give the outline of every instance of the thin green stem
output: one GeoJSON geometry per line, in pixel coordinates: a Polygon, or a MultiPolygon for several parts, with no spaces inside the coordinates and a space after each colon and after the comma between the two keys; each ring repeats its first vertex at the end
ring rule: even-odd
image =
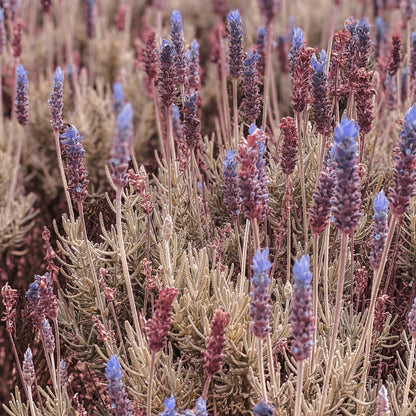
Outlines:
{"type": "Polygon", "coordinates": [[[296,117],[297,127],[299,138],[298,142],[299,150],[299,161],[300,179],[301,185],[302,207],[303,217],[304,239],[305,249],[306,251],[308,240],[308,227],[307,214],[306,197],[305,180],[304,167],[303,152],[303,148],[302,144],[305,137],[305,135],[302,136],[301,132],[303,131],[301,127],[301,117],[300,113],[296,113],[296,117]]]}
{"type": "Polygon", "coordinates": [[[65,194],[69,211],[71,222],[75,222],[73,209],[68,187],[64,170],[61,152],[61,150],[59,138],[59,131],[55,130],[54,133],[54,137],[59,168],[63,184],[65,194]]]}
{"type": "Polygon", "coordinates": [[[123,273],[126,285],[128,297],[134,325],[137,337],[139,340],[140,328],[136,306],[135,304],[133,291],[130,277],[128,267],[125,249],[124,244],[122,227],[121,214],[121,198],[122,188],[119,186],[117,186],[116,195],[116,228],[117,234],[120,253],[120,257],[122,265],[123,273]]]}
{"type": "Polygon", "coordinates": [[[300,416],[301,414],[302,393],[303,387],[303,376],[304,364],[304,360],[302,360],[297,362],[298,371],[297,372],[297,381],[296,390],[295,409],[294,416],[300,416]]]}
{"type": "Polygon", "coordinates": [[[345,377],[347,381],[355,372],[359,361],[362,357],[363,350],[367,339],[368,333],[372,334],[374,314],[376,304],[377,296],[384,270],[387,259],[388,252],[390,248],[393,237],[398,219],[398,217],[394,214],[390,217],[389,229],[379,268],[373,282],[372,293],[367,318],[362,335],[360,338],[358,346],[352,362],[347,371],[345,377]]]}
{"type": "Polygon", "coordinates": [[[319,248],[318,246],[319,242],[319,234],[315,233],[313,235],[313,315],[315,318],[316,322],[313,333],[313,344],[312,348],[311,357],[310,374],[313,374],[315,370],[315,356],[317,337],[317,328],[319,320],[318,317],[318,308],[319,298],[318,294],[319,280],[320,275],[318,254],[319,248]]]}
{"type": "Polygon", "coordinates": [[[260,378],[260,382],[261,386],[262,396],[267,403],[267,394],[265,378],[264,370],[263,349],[263,339],[261,338],[257,338],[258,344],[258,369],[260,378]]]}
{"type": "Polygon", "coordinates": [[[155,352],[153,351],[152,350],[151,355],[150,369],[149,376],[148,388],[147,401],[147,416],[151,416],[152,412],[152,397],[153,377],[155,365],[155,352]]]}
{"type": "Polygon", "coordinates": [[[27,386],[27,390],[28,396],[29,405],[32,416],[37,416],[37,415],[34,404],[33,399],[31,386],[27,386]]]}
{"type": "Polygon", "coordinates": [[[244,232],[243,249],[241,263],[241,270],[240,274],[241,278],[240,287],[240,297],[242,297],[244,293],[245,279],[245,273],[247,254],[248,248],[248,244],[250,225],[250,221],[246,219],[245,234],[244,232]]]}
{"type": "Polygon", "coordinates": [[[415,351],[416,340],[415,337],[412,337],[411,349],[409,358],[409,362],[407,371],[407,375],[404,393],[403,398],[402,412],[400,413],[404,415],[407,409],[408,405],[408,398],[410,386],[410,384],[413,372],[413,367],[415,351]]]}
{"type": "Polygon", "coordinates": [[[212,375],[209,375],[206,380],[204,386],[201,396],[205,401],[206,399],[208,394],[210,383],[212,379],[212,375]]]}
{"type": "Polygon", "coordinates": [[[331,337],[329,354],[327,362],[327,367],[325,373],[320,406],[318,415],[322,416],[324,411],[330,381],[332,374],[333,361],[335,353],[336,344],[341,313],[342,305],[345,273],[348,241],[348,234],[344,233],[341,233],[341,244],[339,258],[338,284],[336,298],[335,311],[332,329],[332,335],[331,337]]]}
{"type": "Polygon", "coordinates": [[[101,316],[105,322],[105,310],[98,279],[95,269],[89,244],[84,214],[83,210],[83,206],[81,201],[77,201],[77,205],[80,217],[83,236],[89,264],[92,278],[94,285],[96,293],[96,297],[101,316]]]}

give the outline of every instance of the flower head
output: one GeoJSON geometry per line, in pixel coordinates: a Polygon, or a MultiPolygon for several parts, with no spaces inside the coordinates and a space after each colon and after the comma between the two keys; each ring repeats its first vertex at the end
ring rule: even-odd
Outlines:
{"type": "Polygon", "coordinates": [[[35,382],[36,376],[33,361],[33,356],[30,348],[29,346],[24,354],[24,359],[22,368],[23,378],[27,386],[31,386],[35,382]]]}
{"type": "Polygon", "coordinates": [[[164,402],[165,408],[164,412],[160,413],[159,416],[175,416],[177,415],[176,408],[176,404],[175,399],[173,394],[171,394],[170,398],[165,398],[164,402]]]}
{"type": "Polygon", "coordinates": [[[293,272],[294,280],[297,285],[301,287],[305,287],[310,285],[313,275],[310,271],[310,262],[309,255],[303,255],[299,260],[295,258],[295,263],[293,267],[293,272]]]}
{"type": "Polygon", "coordinates": [[[160,69],[158,81],[159,91],[162,103],[166,108],[170,106],[173,102],[176,94],[176,88],[177,74],[175,68],[175,62],[176,50],[174,44],[164,39],[163,40],[160,49],[160,53],[159,57],[160,63],[160,69]]]}
{"type": "Polygon", "coordinates": [[[172,42],[175,48],[176,53],[174,58],[177,80],[179,84],[184,85],[186,81],[186,59],[184,47],[183,31],[182,26],[182,18],[180,13],[176,10],[173,10],[171,17],[171,34],[172,42]]]}
{"type": "Polygon", "coordinates": [[[223,361],[226,356],[224,353],[225,342],[225,334],[226,328],[229,322],[229,314],[222,309],[216,309],[210,327],[211,331],[208,339],[206,349],[203,353],[204,357],[204,369],[208,377],[212,377],[214,375],[221,369],[223,361]]]}
{"type": "Polygon", "coordinates": [[[16,69],[16,94],[15,107],[16,117],[18,121],[21,125],[26,125],[29,120],[29,112],[28,91],[28,87],[27,72],[24,68],[23,65],[19,65],[16,69]]]}
{"type": "Polygon", "coordinates": [[[125,386],[122,380],[122,371],[118,359],[117,355],[112,355],[107,363],[106,369],[105,370],[106,376],[109,382],[107,386],[109,395],[111,400],[111,407],[113,410],[115,416],[133,416],[133,412],[130,400],[129,399],[125,390],[125,386]]]}
{"type": "Polygon", "coordinates": [[[325,50],[321,50],[319,61],[316,57],[316,54],[313,54],[311,58],[311,65],[315,72],[319,74],[321,74],[324,72],[327,61],[327,58],[325,50]]]}
{"type": "Polygon", "coordinates": [[[63,104],[63,92],[64,72],[58,66],[54,74],[54,79],[52,91],[49,98],[48,102],[50,106],[51,124],[54,131],[59,131],[63,126],[62,114],[63,104]]]}
{"type": "Polygon", "coordinates": [[[232,150],[228,150],[225,158],[223,163],[224,167],[223,179],[224,183],[223,191],[224,197],[224,204],[231,219],[238,218],[241,210],[241,200],[240,193],[238,185],[238,181],[237,168],[238,163],[236,159],[236,152],[232,150]]]}
{"type": "Polygon", "coordinates": [[[269,292],[270,279],[267,273],[273,264],[268,259],[269,249],[265,248],[262,253],[259,248],[253,258],[253,266],[252,264],[253,276],[251,279],[252,286],[250,295],[251,299],[250,306],[250,315],[252,319],[250,323],[250,328],[254,335],[259,338],[264,339],[271,330],[269,323],[271,312],[271,298],[269,292]]]}
{"type": "Polygon", "coordinates": [[[205,400],[201,397],[197,399],[196,406],[195,416],[208,416],[206,405],[206,400],[205,400]]]}
{"type": "Polygon", "coordinates": [[[340,124],[335,128],[334,137],[334,145],[331,152],[331,157],[335,163],[335,175],[337,180],[332,201],[331,199],[332,209],[333,221],[339,230],[344,233],[349,233],[357,227],[361,218],[361,214],[360,210],[361,206],[360,179],[357,170],[357,160],[358,144],[355,139],[359,129],[358,124],[344,116],[340,124]]]}
{"type": "Polygon", "coordinates": [[[232,10],[227,16],[228,25],[229,29],[229,70],[230,76],[234,79],[238,78],[242,74],[243,66],[243,32],[241,19],[240,15],[239,10],[232,10]]]}
{"type": "Polygon", "coordinates": [[[259,93],[257,63],[260,56],[252,51],[246,53],[246,58],[243,63],[243,93],[244,97],[240,107],[243,111],[244,115],[248,121],[255,122],[259,116],[261,111],[261,98],[259,93]]]}
{"type": "Polygon", "coordinates": [[[299,28],[298,27],[294,27],[291,34],[292,34],[291,46],[289,52],[289,60],[290,72],[293,77],[294,75],[295,68],[300,51],[300,50],[305,43],[304,35],[303,31],[299,28]]]}
{"type": "Polygon", "coordinates": [[[295,264],[293,268],[293,273],[295,284],[292,294],[291,314],[290,314],[292,343],[292,352],[297,361],[301,361],[309,357],[313,343],[313,335],[315,318],[312,311],[312,293],[311,284],[312,274],[309,270],[309,255],[303,255],[300,260],[295,260],[295,264]]]}
{"type": "Polygon", "coordinates": [[[118,115],[116,121],[116,133],[113,139],[113,143],[110,152],[111,157],[109,161],[112,179],[116,186],[123,187],[126,185],[128,176],[127,174],[130,158],[129,156],[133,130],[133,110],[130,103],[126,103],[118,115]]]}
{"type": "Polygon", "coordinates": [[[87,178],[87,172],[84,166],[84,156],[85,152],[81,142],[83,136],[79,134],[77,129],[73,126],[67,126],[65,132],[59,136],[64,139],[61,143],[65,146],[66,153],[68,158],[67,164],[68,189],[71,196],[74,201],[83,201],[88,194],[86,188],[89,182],[87,178]]]}
{"type": "Polygon", "coordinates": [[[270,405],[267,403],[262,399],[254,406],[253,411],[254,415],[257,416],[274,416],[275,412],[274,411],[274,406],[270,405]]]}
{"type": "Polygon", "coordinates": [[[123,86],[122,84],[118,82],[114,82],[112,86],[113,92],[112,97],[113,95],[113,111],[117,116],[123,107],[124,103],[124,97],[123,86]]]}

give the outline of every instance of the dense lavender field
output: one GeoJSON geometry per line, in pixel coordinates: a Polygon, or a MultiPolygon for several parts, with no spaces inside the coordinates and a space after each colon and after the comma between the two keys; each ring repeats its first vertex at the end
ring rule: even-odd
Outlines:
{"type": "Polygon", "coordinates": [[[84,0],[0,0],[0,272],[2,301],[0,335],[0,414],[16,416],[112,415],[215,416],[416,415],[416,379],[414,375],[416,339],[416,99],[416,5],[414,0],[84,0]]]}

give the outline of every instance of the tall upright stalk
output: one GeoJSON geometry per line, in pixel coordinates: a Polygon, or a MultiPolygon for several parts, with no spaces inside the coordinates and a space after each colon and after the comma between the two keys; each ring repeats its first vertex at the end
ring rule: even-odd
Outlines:
{"type": "Polygon", "coordinates": [[[301,414],[302,393],[303,387],[303,376],[304,364],[304,360],[299,360],[301,361],[297,361],[297,379],[296,390],[295,409],[294,416],[300,416],[301,414]]]}
{"type": "Polygon", "coordinates": [[[408,398],[410,386],[411,379],[413,374],[413,367],[415,351],[416,341],[415,337],[412,337],[411,349],[409,359],[408,369],[407,374],[405,387],[403,397],[403,402],[402,407],[401,414],[405,415],[408,405],[408,398]]]}
{"type": "Polygon", "coordinates": [[[117,186],[116,191],[116,228],[120,253],[120,257],[122,265],[123,273],[126,285],[128,297],[134,325],[137,336],[139,340],[140,328],[136,306],[135,304],[131,281],[129,273],[125,249],[124,244],[122,227],[121,214],[121,200],[122,188],[119,186],[117,186]]]}
{"type": "Polygon", "coordinates": [[[320,406],[318,415],[322,416],[325,408],[326,400],[330,381],[332,374],[333,361],[335,353],[336,344],[341,313],[343,297],[344,282],[346,263],[348,240],[348,234],[343,232],[341,234],[341,244],[339,258],[339,263],[338,282],[334,318],[332,328],[332,334],[330,343],[330,347],[324,379],[320,406]]]}
{"type": "Polygon", "coordinates": [[[152,396],[153,380],[155,364],[155,351],[152,351],[151,354],[150,368],[149,375],[148,389],[147,396],[147,416],[151,416],[152,414],[152,396]]]}

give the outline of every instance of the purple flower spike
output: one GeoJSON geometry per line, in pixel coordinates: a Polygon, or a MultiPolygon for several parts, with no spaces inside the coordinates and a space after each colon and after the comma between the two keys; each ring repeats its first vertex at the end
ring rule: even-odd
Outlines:
{"type": "Polygon", "coordinates": [[[241,104],[241,108],[244,114],[245,118],[254,123],[259,116],[261,111],[261,99],[259,91],[258,80],[257,63],[260,56],[252,51],[249,51],[246,55],[243,65],[243,93],[244,97],[241,104]]]}
{"type": "Polygon", "coordinates": [[[182,23],[182,19],[181,15],[178,11],[174,10],[171,16],[171,34],[172,42],[175,48],[176,54],[174,58],[177,78],[177,82],[182,85],[184,85],[186,80],[186,59],[185,55],[183,34],[182,23]]]}
{"type": "Polygon", "coordinates": [[[177,412],[176,411],[176,403],[173,394],[171,394],[170,398],[165,398],[164,402],[165,408],[164,412],[159,414],[159,416],[176,416],[177,412]]]}
{"type": "Polygon", "coordinates": [[[175,60],[176,52],[174,44],[164,39],[160,48],[160,54],[159,58],[160,62],[160,69],[158,81],[159,91],[161,99],[163,105],[167,108],[172,104],[175,98],[176,94],[176,87],[177,77],[175,69],[175,60]]]}
{"type": "Polygon", "coordinates": [[[357,227],[361,218],[361,214],[360,210],[361,204],[360,181],[358,173],[357,159],[358,144],[355,139],[359,129],[358,124],[344,116],[340,124],[335,128],[334,139],[334,145],[331,152],[331,157],[335,163],[335,175],[337,179],[333,197],[331,201],[332,209],[333,221],[338,229],[343,233],[349,234],[357,227]]]}
{"type": "Polygon", "coordinates": [[[416,174],[415,170],[416,160],[416,103],[406,113],[398,145],[395,154],[396,163],[393,169],[393,185],[390,189],[388,195],[391,211],[398,216],[402,215],[409,210],[410,203],[410,199],[416,194],[415,190],[416,174]]]}
{"type": "Polygon", "coordinates": [[[223,189],[224,197],[224,204],[231,219],[237,219],[241,211],[241,201],[239,189],[238,184],[237,167],[238,163],[236,160],[236,155],[234,150],[228,150],[225,158],[223,163],[224,165],[224,171],[223,175],[224,185],[223,189]]]}
{"type": "Polygon", "coordinates": [[[388,232],[387,218],[388,210],[388,201],[385,195],[383,190],[376,195],[373,205],[374,210],[372,232],[370,246],[370,263],[373,268],[376,269],[380,268],[381,259],[385,244],[388,232]]]}
{"type": "Polygon", "coordinates": [[[275,413],[274,409],[275,410],[273,406],[268,404],[262,399],[262,400],[255,405],[253,409],[253,414],[256,416],[274,416],[275,413]]]}
{"type": "Polygon", "coordinates": [[[28,123],[29,119],[29,112],[28,91],[28,87],[27,72],[24,68],[23,65],[19,65],[16,69],[16,94],[15,107],[16,117],[19,123],[24,126],[28,123]]]}
{"type": "Polygon", "coordinates": [[[201,87],[200,71],[199,66],[199,43],[194,39],[191,44],[189,49],[186,52],[187,71],[186,84],[186,92],[189,96],[189,94],[195,92],[200,91],[201,87]]]}
{"type": "Polygon", "coordinates": [[[125,102],[124,97],[123,87],[121,83],[117,82],[114,82],[112,86],[113,92],[113,110],[116,115],[117,116],[120,112],[125,102]]]}
{"type": "Polygon", "coordinates": [[[314,70],[317,74],[321,74],[324,72],[327,61],[327,58],[325,50],[321,50],[319,61],[317,59],[315,54],[312,55],[311,60],[311,65],[314,70]]]}
{"type": "Polygon", "coordinates": [[[289,51],[289,61],[290,73],[293,78],[294,74],[297,60],[300,50],[305,43],[303,31],[299,28],[295,27],[292,32],[292,36],[291,47],[289,51]]]}
{"type": "Polygon", "coordinates": [[[268,23],[272,22],[276,15],[279,9],[280,4],[280,0],[258,0],[258,3],[263,19],[268,23]]]}
{"type": "Polygon", "coordinates": [[[257,69],[259,74],[264,77],[265,71],[265,60],[266,48],[267,34],[267,30],[263,27],[258,27],[257,29],[256,48],[259,58],[257,65],[257,69]]]}
{"type": "Polygon", "coordinates": [[[112,180],[117,187],[124,187],[127,183],[128,177],[127,172],[130,159],[129,153],[133,130],[133,110],[130,103],[126,103],[120,113],[118,114],[116,122],[116,132],[110,152],[111,157],[109,161],[112,180]]]}
{"type": "Polygon", "coordinates": [[[206,400],[205,400],[201,397],[197,399],[196,406],[195,416],[208,416],[206,405],[206,400]]]}
{"type": "Polygon", "coordinates": [[[111,407],[113,411],[115,416],[132,416],[134,415],[130,401],[125,390],[125,385],[122,381],[122,371],[116,355],[110,357],[105,370],[106,376],[109,382],[107,386],[109,395],[111,400],[111,407]]]}
{"type": "Polygon", "coordinates": [[[306,287],[310,285],[312,278],[312,274],[310,271],[310,262],[309,255],[303,255],[300,260],[295,259],[295,263],[293,267],[293,272],[294,280],[297,285],[301,287],[306,287]]]}
{"type": "Polygon", "coordinates": [[[309,256],[305,255],[299,260],[295,260],[295,264],[293,268],[293,274],[295,283],[292,294],[292,301],[290,318],[291,324],[290,332],[292,337],[292,352],[296,360],[301,361],[309,357],[313,343],[313,335],[315,318],[312,311],[312,289],[310,284],[312,279],[312,274],[309,270],[309,256]]]}
{"type": "Polygon", "coordinates": [[[35,381],[36,377],[33,361],[33,356],[30,348],[29,346],[24,354],[24,359],[22,369],[23,375],[23,379],[24,379],[27,386],[32,386],[35,381]]]}
{"type": "Polygon", "coordinates": [[[87,172],[84,166],[84,156],[85,152],[81,143],[82,139],[82,135],[79,134],[77,129],[73,126],[69,126],[60,137],[66,140],[61,141],[65,148],[68,159],[67,158],[67,165],[68,189],[72,199],[77,202],[85,200],[85,199],[88,194],[86,188],[89,182],[87,178],[87,172]]]}
{"type": "Polygon", "coordinates": [[[250,315],[252,319],[250,324],[250,328],[254,335],[259,338],[264,339],[270,331],[269,319],[271,314],[271,298],[269,292],[270,279],[268,276],[268,272],[272,265],[268,259],[269,249],[265,248],[262,253],[259,248],[253,258],[252,270],[254,274],[251,280],[252,285],[250,295],[251,299],[250,306],[250,315]]]}
{"type": "Polygon", "coordinates": [[[320,60],[318,61],[314,53],[311,58],[311,66],[314,71],[311,78],[312,86],[312,108],[316,129],[321,135],[328,136],[332,129],[332,104],[329,100],[328,95],[328,77],[325,71],[327,60],[326,52],[323,49],[320,54],[320,60]]]}
{"type": "Polygon", "coordinates": [[[42,330],[43,346],[44,344],[45,351],[49,353],[49,354],[53,354],[53,353],[55,349],[55,338],[53,334],[53,332],[48,320],[45,318],[43,321],[42,330]]]}
{"type": "Polygon", "coordinates": [[[48,102],[50,106],[51,124],[54,131],[57,132],[63,127],[62,113],[63,105],[63,92],[64,72],[58,66],[54,74],[54,79],[53,88],[49,98],[48,102]]]}
{"type": "Polygon", "coordinates": [[[227,15],[227,19],[229,28],[229,71],[230,75],[233,79],[237,79],[242,73],[243,69],[243,61],[244,57],[243,52],[243,32],[241,19],[240,15],[239,10],[233,10],[227,15]]]}
{"type": "Polygon", "coordinates": [[[87,36],[90,40],[96,36],[96,6],[97,0],[85,0],[85,19],[87,36]]]}

